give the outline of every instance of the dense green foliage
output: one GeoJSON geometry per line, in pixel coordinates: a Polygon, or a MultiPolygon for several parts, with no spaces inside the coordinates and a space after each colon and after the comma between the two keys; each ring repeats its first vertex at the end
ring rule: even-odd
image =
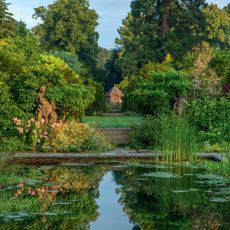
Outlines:
{"type": "Polygon", "coordinates": [[[12,16],[13,16],[8,10],[8,2],[7,4],[5,0],[0,0],[0,38],[2,38],[13,35],[15,31],[16,27],[16,23],[12,16]]]}
{"type": "Polygon", "coordinates": [[[157,118],[152,116],[148,116],[144,118],[143,122],[137,126],[132,130],[130,142],[131,147],[138,148],[144,148],[147,146],[153,148],[159,152],[159,159],[166,161],[188,161],[194,159],[194,153],[198,150],[197,133],[193,126],[187,118],[175,116],[176,115],[169,115],[167,116],[162,116],[157,118]]]}
{"type": "Polygon", "coordinates": [[[98,133],[93,129],[91,129],[88,125],[75,122],[76,121],[71,121],[59,126],[58,126],[51,130],[50,135],[48,140],[44,142],[43,147],[42,145],[42,150],[46,152],[98,152],[103,151],[110,150],[112,146],[108,142],[105,137],[104,137],[98,133]]]}
{"type": "Polygon", "coordinates": [[[96,31],[97,21],[98,16],[95,10],[89,9],[89,4],[88,0],[72,0],[68,1],[64,0],[58,0],[52,4],[47,7],[42,6],[35,9],[34,18],[40,18],[42,22],[33,29],[39,36],[41,40],[42,45],[48,50],[52,49],[57,50],[62,50],[77,54],[81,60],[89,65],[88,67],[92,70],[95,68],[95,57],[96,59],[98,44],[97,46],[98,34],[96,31]]]}
{"type": "Polygon", "coordinates": [[[157,72],[153,73],[150,79],[141,80],[137,80],[137,84],[135,88],[131,93],[127,95],[127,100],[131,110],[144,114],[151,114],[157,116],[169,113],[172,109],[176,99],[180,97],[185,96],[190,86],[190,83],[183,72],[178,72],[174,70],[170,70],[166,72],[157,72]]]}
{"type": "MultiPolygon", "coordinates": [[[[111,51],[98,46],[98,34],[96,30],[98,16],[96,10],[90,9],[89,0],[58,0],[45,7],[41,6],[35,9],[34,18],[42,21],[30,31],[24,22],[15,21],[8,9],[8,5],[4,0],[0,0],[0,143],[1,150],[30,150],[41,149],[45,141],[38,138],[38,128],[35,121],[34,128],[25,133],[25,128],[12,123],[13,118],[19,119],[22,124],[26,124],[32,118],[36,117],[37,106],[37,93],[42,85],[46,85],[46,92],[45,97],[51,102],[55,104],[59,119],[65,120],[72,119],[80,119],[84,114],[93,115],[106,111],[104,93],[115,84],[119,85],[124,94],[123,103],[123,109],[143,115],[149,115],[163,123],[165,115],[175,121],[172,127],[166,127],[169,133],[178,126],[186,128],[191,126],[191,133],[187,132],[188,140],[183,140],[186,144],[197,128],[199,141],[205,144],[227,146],[229,141],[229,129],[230,57],[229,53],[230,41],[230,17],[229,4],[221,10],[217,5],[209,4],[204,0],[195,1],[189,0],[178,1],[174,0],[161,1],[157,0],[131,0],[131,9],[118,31],[120,36],[116,41],[118,47],[111,51]],[[184,118],[174,118],[175,114],[184,118]]],[[[159,133],[152,125],[152,120],[147,119],[142,126],[143,131],[134,138],[137,142],[145,143],[143,147],[159,145],[162,149],[164,145],[153,141],[159,133]]],[[[165,134],[165,139],[175,142],[171,137],[165,134]]],[[[42,132],[51,132],[50,127],[46,127],[42,132]]],[[[93,135],[92,147],[95,140],[93,135]]]]}
{"type": "MultiPolygon", "coordinates": [[[[13,117],[19,117],[23,120],[27,120],[32,117],[36,117],[36,111],[38,106],[36,100],[39,89],[44,84],[47,88],[46,97],[51,101],[55,103],[58,114],[60,119],[70,117],[80,118],[83,115],[86,109],[94,100],[95,88],[91,82],[85,85],[78,73],[77,73],[67,64],[62,59],[46,53],[39,48],[37,39],[32,35],[30,34],[23,37],[17,37],[5,39],[0,41],[0,56],[1,60],[0,65],[0,77],[1,86],[0,93],[1,97],[0,120],[0,134],[1,150],[25,149],[24,143],[20,144],[20,138],[16,128],[13,125],[13,117]]],[[[28,145],[28,149],[34,149],[33,144],[30,148],[28,145]]]]}
{"type": "Polygon", "coordinates": [[[204,37],[204,31],[206,27],[206,22],[204,13],[202,11],[206,5],[204,0],[198,1],[183,1],[169,0],[165,1],[149,0],[146,1],[136,0],[131,1],[131,11],[123,22],[123,26],[119,30],[120,38],[117,39],[117,44],[121,45],[120,57],[118,61],[124,74],[130,74],[137,73],[138,69],[150,61],[159,61],[163,60],[167,53],[171,53],[175,60],[179,60],[194,46],[200,42],[204,37]]]}
{"type": "Polygon", "coordinates": [[[76,117],[81,116],[86,108],[94,99],[94,88],[89,86],[84,86],[78,74],[77,74],[62,60],[51,55],[48,55],[39,50],[36,44],[36,40],[32,36],[22,39],[20,37],[2,41],[4,42],[0,49],[0,54],[2,58],[1,69],[6,75],[5,83],[9,86],[9,90],[12,98],[21,110],[28,114],[34,114],[37,107],[36,99],[39,88],[43,85],[47,85],[47,97],[56,104],[59,115],[69,114],[76,117]],[[16,54],[15,50],[18,51],[16,54]]]}
{"type": "Polygon", "coordinates": [[[188,115],[200,132],[200,137],[203,141],[207,141],[211,144],[220,143],[220,144],[226,141],[230,142],[230,106],[230,102],[228,97],[219,97],[214,98],[206,97],[198,98],[190,102],[188,109],[188,115]]]}

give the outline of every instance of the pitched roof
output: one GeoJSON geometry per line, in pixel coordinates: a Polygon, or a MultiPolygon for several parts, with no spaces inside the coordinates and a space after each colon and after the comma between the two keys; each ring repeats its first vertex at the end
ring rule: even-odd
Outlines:
{"type": "Polygon", "coordinates": [[[106,96],[116,96],[114,95],[119,96],[123,96],[124,95],[120,89],[115,85],[106,93],[106,96]]]}

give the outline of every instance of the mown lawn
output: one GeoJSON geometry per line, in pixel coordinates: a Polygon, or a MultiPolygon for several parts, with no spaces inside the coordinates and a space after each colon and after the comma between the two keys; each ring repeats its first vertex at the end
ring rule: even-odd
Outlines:
{"type": "Polygon", "coordinates": [[[110,127],[115,128],[121,128],[130,127],[134,125],[137,125],[142,123],[142,117],[138,116],[130,116],[116,117],[112,117],[94,116],[87,116],[82,119],[82,122],[87,123],[91,126],[99,127],[104,128],[110,127]]]}

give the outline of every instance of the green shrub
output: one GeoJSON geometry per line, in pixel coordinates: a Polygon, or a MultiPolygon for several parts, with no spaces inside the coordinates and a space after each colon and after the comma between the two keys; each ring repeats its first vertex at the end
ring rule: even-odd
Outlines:
{"type": "Polygon", "coordinates": [[[96,151],[94,152],[107,150],[111,148],[111,145],[106,141],[104,137],[96,133],[96,131],[91,129],[88,125],[76,122],[77,121],[70,121],[63,124],[56,124],[55,126],[51,131],[48,140],[42,145],[42,150],[46,152],[73,152],[96,151]]]}
{"type": "Polygon", "coordinates": [[[230,140],[230,102],[229,98],[225,97],[214,98],[208,97],[203,97],[195,99],[189,103],[188,112],[189,120],[195,124],[199,132],[199,137],[202,142],[208,141],[211,144],[221,143],[226,141],[229,142],[230,140]]]}
{"type": "Polygon", "coordinates": [[[152,148],[156,147],[157,137],[156,138],[157,130],[156,132],[157,128],[158,124],[159,124],[158,119],[151,116],[146,116],[143,120],[143,122],[139,125],[133,126],[132,128],[129,145],[133,148],[152,148]]]}
{"type": "Polygon", "coordinates": [[[159,116],[164,114],[168,114],[172,109],[176,99],[181,97],[186,96],[191,84],[187,77],[185,73],[172,70],[165,72],[152,72],[152,78],[146,80],[140,79],[136,79],[136,81],[132,80],[130,82],[132,85],[130,92],[126,96],[125,101],[126,99],[127,108],[136,112],[143,114],[150,114],[155,116],[159,116]]]}
{"type": "Polygon", "coordinates": [[[97,130],[93,129],[90,128],[89,130],[88,137],[86,141],[82,147],[82,150],[88,152],[92,152],[92,151],[96,152],[100,152],[109,150],[113,148],[113,147],[103,135],[95,131],[97,130]]]}
{"type": "Polygon", "coordinates": [[[27,151],[31,150],[29,146],[25,144],[21,138],[17,136],[12,136],[14,137],[2,137],[0,140],[0,152],[10,152],[23,151],[27,151]]]}
{"type": "MultiPolygon", "coordinates": [[[[12,121],[15,116],[26,122],[30,117],[35,117],[37,106],[37,94],[41,85],[47,86],[46,98],[54,103],[59,116],[63,118],[70,117],[80,118],[84,113],[86,109],[94,100],[95,88],[92,83],[85,85],[77,73],[67,64],[61,59],[43,52],[39,46],[38,40],[31,34],[22,38],[16,36],[12,38],[0,39],[0,114],[0,149],[9,151],[22,150],[23,145],[26,150],[35,150],[35,144],[31,145],[31,141],[20,140],[20,136],[12,121]]],[[[73,58],[71,62],[73,65],[73,58]]]]}
{"type": "Polygon", "coordinates": [[[55,103],[60,116],[68,114],[75,117],[77,116],[81,116],[88,105],[94,100],[95,88],[93,85],[84,85],[83,82],[77,73],[72,70],[69,65],[59,58],[45,53],[38,48],[38,44],[35,38],[29,36],[24,39],[20,39],[17,37],[0,41],[0,64],[1,74],[0,78],[4,84],[8,86],[8,91],[12,101],[29,117],[36,112],[37,104],[36,100],[39,89],[42,85],[47,85],[47,98],[55,103]]]}
{"type": "Polygon", "coordinates": [[[144,89],[144,85],[142,85],[142,89],[138,89],[131,93],[130,96],[130,101],[134,101],[132,109],[133,110],[139,113],[144,114],[150,114],[155,116],[159,116],[163,114],[168,114],[170,111],[170,106],[169,97],[168,93],[162,90],[152,90],[144,89]]]}

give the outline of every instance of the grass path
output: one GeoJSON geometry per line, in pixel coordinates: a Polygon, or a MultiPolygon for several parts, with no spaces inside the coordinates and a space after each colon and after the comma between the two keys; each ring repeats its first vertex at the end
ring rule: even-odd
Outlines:
{"type": "Polygon", "coordinates": [[[138,116],[131,116],[113,117],[94,116],[87,116],[82,119],[82,122],[87,123],[91,126],[94,126],[102,128],[121,128],[130,127],[134,125],[137,125],[142,123],[142,117],[138,116]]]}

